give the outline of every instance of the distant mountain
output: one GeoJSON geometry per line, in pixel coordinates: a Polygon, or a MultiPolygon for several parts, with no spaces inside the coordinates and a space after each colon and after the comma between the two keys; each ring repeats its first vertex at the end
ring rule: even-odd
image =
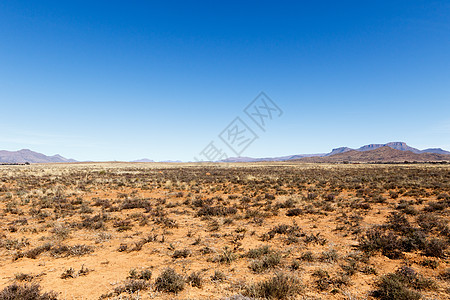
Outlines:
{"type": "Polygon", "coordinates": [[[231,157],[224,159],[219,162],[252,162],[259,161],[258,158],[244,157],[231,157]]]}
{"type": "Polygon", "coordinates": [[[153,162],[155,161],[150,159],[144,158],[143,159],[135,160],[130,162],[143,162],[144,163],[149,162],[153,162]]]}
{"type": "Polygon", "coordinates": [[[327,156],[349,151],[352,150],[363,151],[367,151],[374,150],[379,148],[388,146],[389,147],[393,149],[404,151],[410,151],[414,153],[429,153],[446,154],[450,154],[450,152],[444,150],[440,148],[431,148],[423,150],[419,150],[419,149],[408,146],[406,143],[402,142],[388,142],[390,143],[382,144],[373,144],[365,145],[357,149],[352,149],[347,147],[343,147],[335,149],[331,152],[326,155],[327,156]]]}
{"type": "Polygon", "coordinates": [[[374,150],[379,148],[388,146],[389,147],[393,149],[404,151],[410,151],[414,153],[421,153],[421,151],[415,148],[408,146],[406,143],[402,142],[389,142],[391,143],[381,144],[371,144],[363,146],[355,150],[362,151],[367,151],[374,150]]]}
{"type": "Polygon", "coordinates": [[[24,149],[17,151],[12,151],[0,150],[0,163],[27,163],[25,162],[32,163],[61,163],[76,162],[76,160],[71,159],[67,159],[57,154],[53,156],[47,156],[41,153],[35,152],[28,149],[24,149]]]}
{"type": "Polygon", "coordinates": [[[222,162],[258,162],[279,161],[286,161],[290,160],[303,158],[306,157],[323,156],[324,154],[320,153],[322,154],[305,154],[291,155],[279,157],[263,158],[240,157],[232,157],[219,161],[222,162]]]}
{"type": "Polygon", "coordinates": [[[363,151],[357,150],[352,150],[329,156],[309,158],[303,158],[295,161],[305,162],[326,163],[353,162],[406,162],[404,161],[413,162],[427,162],[446,161],[450,161],[450,155],[433,153],[415,153],[411,151],[394,149],[388,146],[381,147],[378,147],[372,150],[367,150],[363,151]]]}
{"type": "Polygon", "coordinates": [[[337,154],[342,153],[353,150],[353,149],[346,147],[342,147],[333,149],[332,150],[330,153],[325,154],[325,156],[329,156],[337,154]]]}
{"type": "MultiPolygon", "coordinates": [[[[431,148],[420,150],[409,146],[403,142],[391,142],[384,144],[368,144],[355,149],[344,147],[334,148],[330,153],[304,154],[299,154],[276,157],[257,158],[247,157],[231,157],[218,162],[228,162],[232,163],[239,162],[254,162],[287,161],[322,162],[334,162],[347,161],[364,162],[371,161],[375,162],[380,161],[390,161],[394,162],[411,161],[450,161],[450,152],[439,148],[431,148]]],[[[59,155],[47,156],[41,153],[35,152],[28,149],[23,149],[18,151],[12,151],[0,150],[0,163],[63,163],[78,162],[75,160],[65,158],[59,155]]],[[[138,159],[130,162],[140,162],[145,163],[154,161],[148,158],[138,159]]],[[[183,161],[175,160],[158,161],[164,163],[180,163],[183,161]]]]}
{"type": "MultiPolygon", "coordinates": [[[[421,150],[409,146],[403,142],[390,142],[385,144],[370,144],[359,147],[361,148],[354,149],[347,147],[341,147],[333,149],[331,152],[323,154],[324,153],[314,154],[302,154],[268,158],[235,157],[228,158],[219,162],[251,162],[274,161],[288,161],[297,160],[305,158],[316,157],[330,157],[339,154],[347,153],[352,151],[361,152],[371,151],[382,148],[387,147],[394,150],[403,151],[407,151],[411,152],[415,154],[425,154],[425,153],[446,155],[450,154],[450,152],[439,148],[432,148],[421,150]]],[[[315,160],[313,159],[305,159],[308,160],[315,160]]]]}
{"type": "Polygon", "coordinates": [[[428,153],[445,154],[450,155],[450,152],[442,149],[440,148],[431,148],[423,150],[420,152],[424,153],[428,153]]]}

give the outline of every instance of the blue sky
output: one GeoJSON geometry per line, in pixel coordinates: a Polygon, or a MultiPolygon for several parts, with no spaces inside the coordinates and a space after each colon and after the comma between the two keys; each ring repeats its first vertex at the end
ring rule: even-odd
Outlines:
{"type": "Polygon", "coordinates": [[[156,160],[192,160],[212,140],[232,157],[232,153],[217,136],[235,117],[240,116],[260,137],[241,155],[259,157],[304,153],[327,152],[338,146],[358,147],[364,144],[403,141],[417,148],[437,147],[450,148],[450,1],[225,1],[49,1],[0,1],[0,149],[13,150],[27,148],[47,154],[59,154],[79,160],[131,160],[145,157],[156,160]],[[262,90],[284,111],[282,116],[271,121],[263,133],[242,111],[262,90]]]}

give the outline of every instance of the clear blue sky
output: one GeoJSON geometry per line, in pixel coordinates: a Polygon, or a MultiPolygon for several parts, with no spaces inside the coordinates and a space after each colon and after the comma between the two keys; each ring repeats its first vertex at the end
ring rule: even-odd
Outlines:
{"type": "Polygon", "coordinates": [[[216,136],[238,115],[249,125],[253,125],[241,110],[262,91],[266,92],[285,113],[269,124],[265,133],[253,126],[259,138],[241,155],[255,157],[322,152],[341,146],[358,147],[364,144],[403,141],[417,148],[437,147],[450,148],[450,1],[444,1],[203,1],[0,1],[0,149],[13,150],[28,148],[50,155],[56,153],[79,160],[131,160],[145,157],[156,160],[192,160],[211,140],[220,141],[216,136]]]}

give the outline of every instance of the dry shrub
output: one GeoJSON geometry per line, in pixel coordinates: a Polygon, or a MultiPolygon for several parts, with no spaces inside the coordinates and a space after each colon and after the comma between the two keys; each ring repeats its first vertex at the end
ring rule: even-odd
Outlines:
{"type": "Polygon", "coordinates": [[[203,280],[201,275],[200,272],[192,272],[186,279],[187,283],[191,284],[194,287],[201,288],[203,283],[203,280]]]}
{"type": "Polygon", "coordinates": [[[409,300],[421,299],[422,297],[419,291],[422,290],[434,289],[436,287],[434,282],[430,279],[424,277],[408,266],[403,266],[394,272],[380,277],[377,281],[376,284],[377,289],[373,293],[374,297],[384,300],[392,299],[409,300]]]}
{"type": "Polygon", "coordinates": [[[287,274],[282,273],[278,273],[273,277],[265,281],[262,281],[253,285],[247,286],[245,293],[248,296],[257,298],[272,299],[286,299],[298,295],[301,291],[301,283],[297,278],[287,274]]]}
{"type": "Polygon", "coordinates": [[[49,292],[41,293],[41,289],[38,284],[24,285],[19,285],[15,283],[6,287],[0,292],[0,300],[56,300],[57,296],[55,292],[49,292]]]}
{"type": "Polygon", "coordinates": [[[158,291],[168,292],[173,293],[177,293],[183,290],[185,286],[185,282],[183,276],[180,275],[176,273],[174,269],[170,268],[167,268],[158,276],[155,282],[155,289],[158,291]]]}

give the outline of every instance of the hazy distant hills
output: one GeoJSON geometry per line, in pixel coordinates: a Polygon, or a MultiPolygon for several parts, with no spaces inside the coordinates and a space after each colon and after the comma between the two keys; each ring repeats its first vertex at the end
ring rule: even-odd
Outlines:
{"type": "Polygon", "coordinates": [[[347,147],[341,147],[339,148],[332,149],[332,151],[331,152],[324,155],[325,156],[330,156],[341,153],[347,152],[353,150],[355,150],[347,147]]]}
{"type": "Polygon", "coordinates": [[[140,159],[132,161],[130,162],[153,162],[155,161],[150,159],[144,158],[142,159],[140,159]]]}
{"type": "MultiPolygon", "coordinates": [[[[446,161],[450,161],[450,152],[439,148],[432,148],[421,150],[409,146],[403,142],[392,142],[384,144],[369,144],[356,149],[346,147],[334,148],[330,153],[307,154],[300,154],[277,157],[258,158],[244,157],[231,157],[219,162],[253,162],[276,161],[287,161],[320,162],[328,163],[337,162],[394,162],[415,161],[419,162],[446,161]]],[[[65,158],[59,155],[48,156],[28,149],[23,149],[18,151],[12,151],[0,150],[0,163],[62,163],[77,162],[76,160],[65,158]]],[[[131,161],[134,162],[149,163],[154,161],[147,158],[131,161]]],[[[173,161],[161,161],[164,162],[182,162],[178,160],[173,161]]]]}
{"type": "Polygon", "coordinates": [[[392,142],[384,144],[368,144],[356,149],[346,147],[334,148],[331,152],[324,154],[302,154],[270,158],[231,157],[221,162],[247,162],[270,161],[293,161],[316,162],[340,162],[344,161],[365,162],[391,162],[414,161],[424,162],[425,161],[450,161],[450,152],[439,148],[432,148],[421,150],[411,147],[403,142],[392,142]],[[376,151],[374,151],[380,149],[382,150],[376,151]]]}
{"type": "Polygon", "coordinates": [[[0,150],[0,163],[27,163],[25,162],[32,163],[61,163],[76,162],[76,160],[70,159],[65,158],[57,154],[53,156],[47,156],[43,154],[26,149],[23,149],[18,151],[12,151],[0,150]]]}
{"type": "Polygon", "coordinates": [[[220,161],[223,162],[253,162],[274,161],[284,161],[298,159],[306,157],[317,156],[322,156],[325,154],[305,154],[303,155],[292,155],[280,157],[259,158],[243,157],[233,157],[222,160],[220,161]]]}
{"type": "Polygon", "coordinates": [[[425,153],[430,153],[443,154],[450,155],[450,152],[442,149],[440,148],[431,148],[423,150],[420,152],[425,153]]]}
{"type": "MultiPolygon", "coordinates": [[[[135,160],[130,162],[138,162],[145,163],[156,162],[156,161],[146,158],[142,158],[144,159],[135,160]]],[[[177,160],[167,160],[163,161],[157,161],[160,163],[180,163],[183,161],[177,160]]]]}

